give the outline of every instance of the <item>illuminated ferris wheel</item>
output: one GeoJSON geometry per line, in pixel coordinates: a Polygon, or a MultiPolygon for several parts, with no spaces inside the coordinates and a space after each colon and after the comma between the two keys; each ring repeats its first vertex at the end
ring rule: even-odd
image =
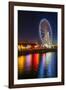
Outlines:
{"type": "Polygon", "coordinates": [[[39,28],[39,34],[43,48],[45,45],[47,47],[52,45],[52,31],[49,21],[47,19],[43,19],[40,21],[39,28]]]}

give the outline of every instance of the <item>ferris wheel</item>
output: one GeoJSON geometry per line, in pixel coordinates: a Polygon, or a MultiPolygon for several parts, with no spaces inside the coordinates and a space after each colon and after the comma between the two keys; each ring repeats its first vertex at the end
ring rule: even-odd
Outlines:
{"type": "Polygon", "coordinates": [[[39,24],[39,35],[41,40],[42,46],[48,45],[48,46],[52,44],[52,31],[51,26],[48,20],[46,19],[42,19],[39,24]]]}

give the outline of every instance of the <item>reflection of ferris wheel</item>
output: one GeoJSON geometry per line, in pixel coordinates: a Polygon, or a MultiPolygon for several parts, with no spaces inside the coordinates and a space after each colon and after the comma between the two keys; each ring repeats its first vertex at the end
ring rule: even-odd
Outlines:
{"type": "Polygon", "coordinates": [[[48,20],[47,19],[43,19],[40,21],[39,28],[39,33],[41,41],[43,46],[47,45],[51,45],[52,43],[52,32],[50,24],[48,20]]]}

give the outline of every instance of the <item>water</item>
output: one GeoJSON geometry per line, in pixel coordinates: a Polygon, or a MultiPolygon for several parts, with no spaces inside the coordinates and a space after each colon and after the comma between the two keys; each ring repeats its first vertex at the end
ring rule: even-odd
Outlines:
{"type": "Polygon", "coordinates": [[[52,77],[50,78],[57,77],[57,52],[49,52],[47,53],[41,53],[43,54],[39,53],[29,54],[21,56],[18,57],[18,79],[25,79],[40,78],[48,78],[52,77]]]}

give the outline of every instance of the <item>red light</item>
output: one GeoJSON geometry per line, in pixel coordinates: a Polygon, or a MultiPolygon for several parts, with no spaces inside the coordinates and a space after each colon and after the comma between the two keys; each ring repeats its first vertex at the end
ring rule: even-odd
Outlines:
{"type": "Polygon", "coordinates": [[[33,70],[36,71],[38,70],[39,60],[39,54],[33,54],[33,70]]]}

